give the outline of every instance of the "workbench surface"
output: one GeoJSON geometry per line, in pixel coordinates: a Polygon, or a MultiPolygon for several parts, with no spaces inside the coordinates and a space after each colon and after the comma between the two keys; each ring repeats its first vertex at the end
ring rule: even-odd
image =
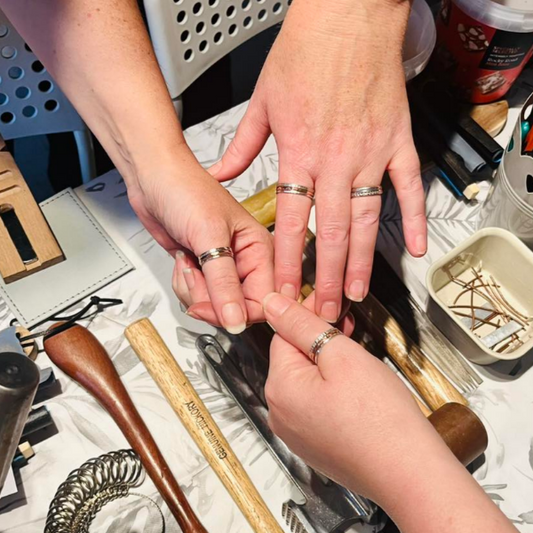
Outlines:
{"type": "MultiPolygon", "coordinates": [[[[197,334],[216,331],[186,316],[171,290],[172,259],[157,245],[135,217],[128,203],[124,184],[115,170],[76,191],[83,201],[137,268],[97,294],[123,299],[125,305],[107,310],[87,325],[106,347],[139,409],[195,509],[208,531],[216,533],[250,533],[251,529],[166,402],[123,336],[124,327],[142,317],[149,317],[163,336],[231,443],[276,517],[281,521],[281,504],[291,496],[291,485],[218,381],[199,360],[194,344],[197,334]]],[[[514,363],[477,368],[485,382],[470,399],[472,406],[481,417],[489,433],[489,447],[474,476],[522,533],[533,532],[533,359],[529,357],[516,369],[514,363]]],[[[0,533],[42,533],[49,504],[57,488],[70,472],[88,459],[109,451],[128,447],[122,435],[108,416],[87,393],[55,369],[64,393],[46,402],[57,427],[57,434],[35,445],[36,454],[20,472],[23,486],[20,499],[7,508],[0,507],[0,533]]],[[[430,250],[424,259],[412,259],[404,249],[399,209],[394,193],[384,195],[378,248],[395,268],[420,303],[426,304],[425,274],[430,264],[474,231],[479,204],[467,205],[457,201],[429,171],[424,177],[427,199],[430,250]]],[[[161,522],[156,508],[135,496],[129,496],[127,508],[118,502],[107,505],[98,516],[90,532],[161,532],[161,522]]],[[[218,159],[232,138],[245,109],[244,104],[186,131],[187,140],[202,164],[207,167],[218,159]]],[[[237,199],[242,200],[277,180],[278,157],[274,141],[270,139],[260,156],[243,176],[227,185],[237,199]]],[[[148,479],[137,491],[148,495],[161,505],[161,499],[148,479]]],[[[11,316],[5,304],[0,300],[0,329],[8,326],[11,316]]],[[[167,533],[179,533],[176,523],[163,505],[167,533]]],[[[41,367],[51,366],[44,353],[36,360],[41,367]]],[[[512,124],[516,118],[516,113],[509,118],[512,124]]],[[[484,183],[482,198],[488,187],[484,183]]],[[[355,531],[372,531],[361,527],[355,531]]]]}

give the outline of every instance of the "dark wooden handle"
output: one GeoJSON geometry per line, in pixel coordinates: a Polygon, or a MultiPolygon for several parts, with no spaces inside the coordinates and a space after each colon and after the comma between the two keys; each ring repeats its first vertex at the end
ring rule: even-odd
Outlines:
{"type": "Polygon", "coordinates": [[[45,339],[44,348],[51,360],[64,372],[88,391],[107,411],[116,423],[135,452],[139,455],[144,466],[184,533],[207,533],[192,509],[156,444],[134,405],[106,351],[92,333],[82,326],[76,325],[66,330],[52,335],[45,339]]]}

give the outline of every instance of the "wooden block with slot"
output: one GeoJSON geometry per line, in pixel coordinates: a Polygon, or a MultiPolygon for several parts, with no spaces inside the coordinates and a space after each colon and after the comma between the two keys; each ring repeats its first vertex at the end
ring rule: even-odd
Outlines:
{"type": "Polygon", "coordinates": [[[13,158],[9,153],[0,151],[0,273],[5,283],[10,283],[37,271],[61,262],[65,258],[39,207],[33,197],[13,158]],[[35,257],[30,260],[23,260],[4,221],[7,214],[17,218],[23,231],[33,250],[35,257]]]}

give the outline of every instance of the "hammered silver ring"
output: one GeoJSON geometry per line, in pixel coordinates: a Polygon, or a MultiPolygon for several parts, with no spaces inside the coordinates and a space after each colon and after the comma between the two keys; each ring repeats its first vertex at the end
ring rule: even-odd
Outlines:
{"type": "Polygon", "coordinates": [[[309,357],[313,363],[318,364],[318,358],[321,352],[324,347],[330,340],[339,335],[344,335],[339,329],[335,328],[330,328],[318,336],[313,343],[309,351],[309,357]]]}
{"type": "Polygon", "coordinates": [[[367,197],[374,196],[379,196],[383,194],[383,190],[382,186],[368,186],[362,187],[352,188],[351,193],[351,198],[367,197]]]}
{"type": "Polygon", "coordinates": [[[298,184],[288,183],[279,183],[276,187],[276,194],[290,194],[304,196],[308,198],[313,201],[314,199],[315,193],[314,189],[298,184]]]}
{"type": "Polygon", "coordinates": [[[207,251],[198,256],[198,261],[201,268],[208,262],[212,260],[224,257],[228,257],[232,258],[234,257],[234,253],[231,247],[217,247],[219,248],[214,248],[207,251]]]}

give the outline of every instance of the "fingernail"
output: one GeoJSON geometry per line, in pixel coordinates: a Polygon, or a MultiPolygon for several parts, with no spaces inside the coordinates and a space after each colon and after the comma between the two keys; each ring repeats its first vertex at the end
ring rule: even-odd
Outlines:
{"type": "Polygon", "coordinates": [[[282,315],[288,308],[291,304],[291,300],[285,296],[274,292],[269,294],[264,298],[263,302],[263,306],[264,310],[274,317],[278,317],[282,315]]]}
{"type": "Polygon", "coordinates": [[[186,268],[182,270],[187,287],[190,292],[193,288],[194,290],[195,283],[195,279],[194,274],[191,268],[186,268]]]}
{"type": "Polygon", "coordinates": [[[224,322],[224,326],[227,331],[232,334],[239,334],[243,332],[246,328],[246,324],[241,306],[238,303],[232,302],[225,304],[222,308],[222,315],[224,322]]]}
{"type": "Polygon", "coordinates": [[[209,168],[209,173],[214,176],[221,170],[222,166],[222,161],[220,161],[218,162],[209,168]]]}
{"type": "Polygon", "coordinates": [[[184,260],[185,258],[185,253],[181,250],[177,250],[175,255],[177,256],[175,257],[181,260],[184,260]]]}
{"type": "Polygon", "coordinates": [[[186,315],[198,320],[202,320],[201,319],[194,311],[186,310],[185,313],[186,315]]]}
{"type": "Polygon", "coordinates": [[[321,318],[326,321],[332,323],[336,322],[338,320],[339,314],[338,306],[335,302],[331,301],[327,301],[322,305],[320,313],[321,318]]]}
{"type": "Polygon", "coordinates": [[[296,287],[291,284],[287,283],[282,285],[280,292],[281,294],[290,298],[296,300],[297,295],[296,291],[296,287]]]}
{"type": "Polygon", "coordinates": [[[360,280],[356,280],[351,283],[347,296],[351,300],[355,302],[360,302],[364,299],[365,295],[365,283],[360,280]]]}
{"type": "Polygon", "coordinates": [[[421,256],[425,254],[427,250],[427,240],[425,236],[423,235],[418,235],[416,239],[416,249],[417,253],[421,256]]]}

